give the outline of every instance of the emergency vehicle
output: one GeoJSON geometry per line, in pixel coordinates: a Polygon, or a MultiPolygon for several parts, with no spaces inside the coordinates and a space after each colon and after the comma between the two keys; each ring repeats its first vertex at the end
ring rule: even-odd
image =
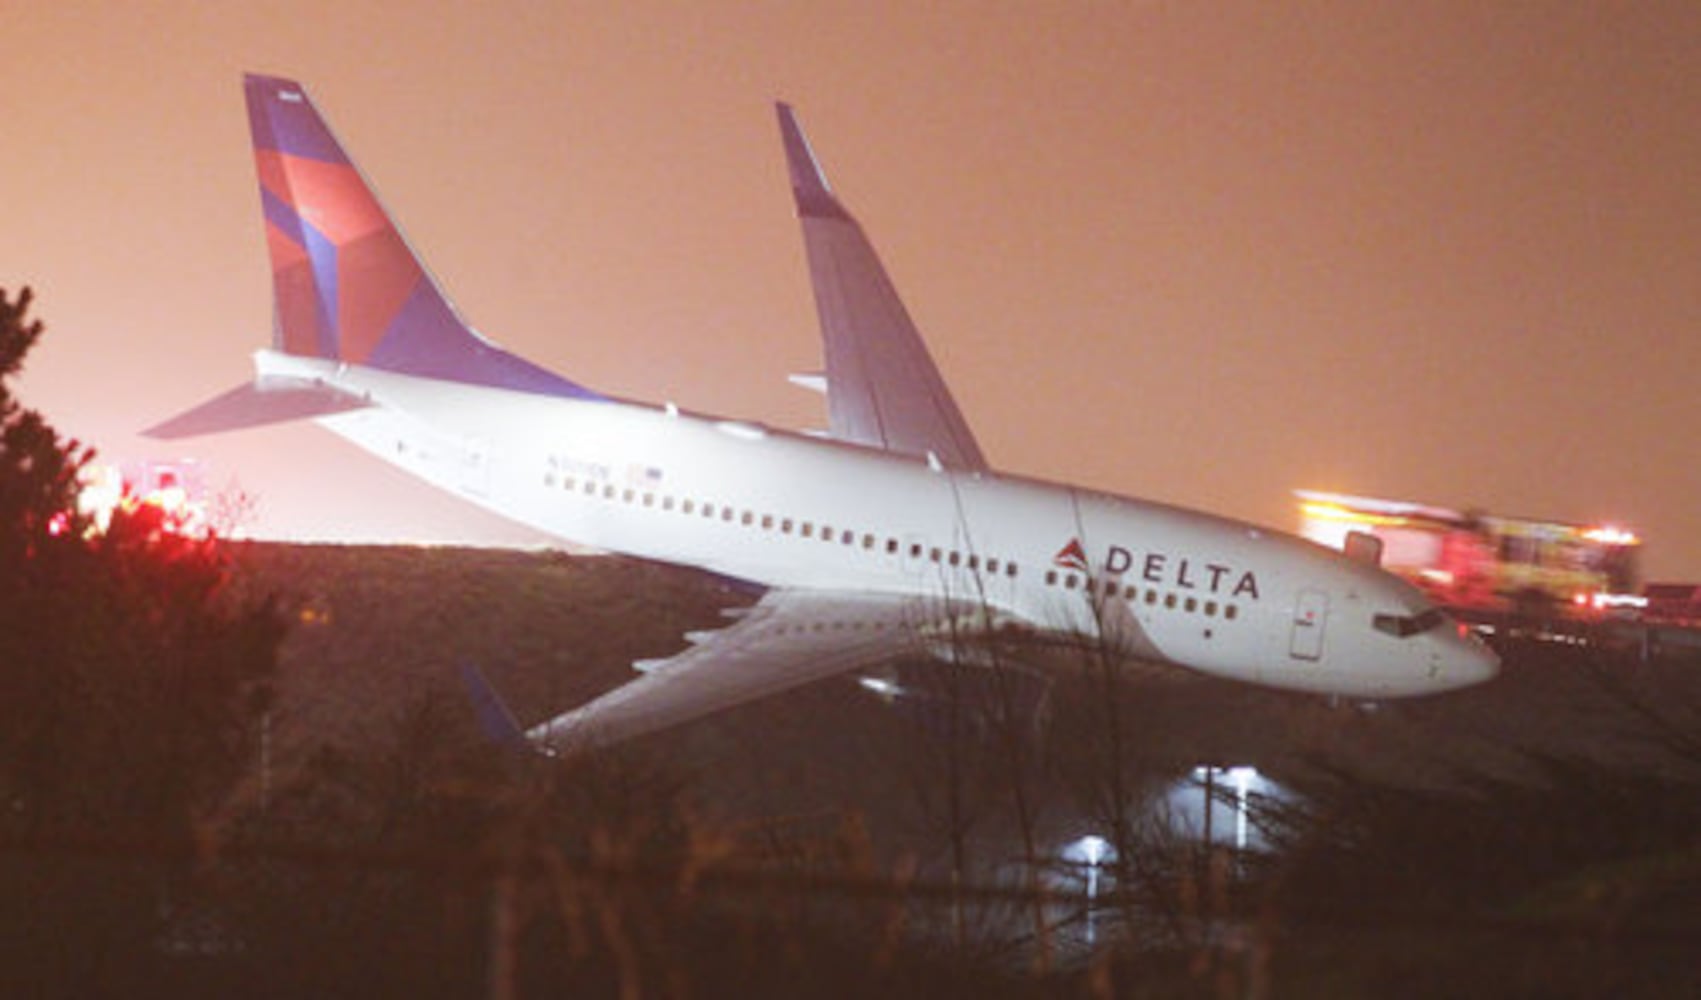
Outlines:
{"type": "Polygon", "coordinates": [[[1641,540],[1632,532],[1612,525],[1589,525],[1490,514],[1408,502],[1298,489],[1302,536],[1332,548],[1343,548],[1352,532],[1372,535],[1381,542],[1383,567],[1409,579],[1449,607],[1492,614],[1598,616],[1637,602],[1637,563],[1641,540]]]}

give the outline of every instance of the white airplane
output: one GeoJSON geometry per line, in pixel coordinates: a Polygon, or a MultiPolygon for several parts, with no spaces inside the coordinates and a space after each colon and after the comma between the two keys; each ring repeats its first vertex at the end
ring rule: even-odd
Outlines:
{"type": "Polygon", "coordinates": [[[250,75],[245,85],[276,293],[273,346],[256,352],[254,380],[148,431],[167,438],[308,418],[431,483],[556,537],[609,551],[690,566],[761,585],[766,593],[720,630],[688,634],[689,647],[672,657],[635,664],[642,677],[527,732],[539,745],[609,744],[815,680],[920,653],[958,656],[964,639],[1021,634],[1068,641],[1270,687],[1359,698],[1417,696],[1479,683],[1497,674],[1498,658],[1410,585],[1374,565],[1278,532],[1192,510],[996,472],[990,469],[861,228],[831,191],[789,107],[777,108],[825,341],[826,373],[803,380],[827,392],[829,438],[607,397],[506,352],[467,326],[423,267],[298,82],[250,75]]]}

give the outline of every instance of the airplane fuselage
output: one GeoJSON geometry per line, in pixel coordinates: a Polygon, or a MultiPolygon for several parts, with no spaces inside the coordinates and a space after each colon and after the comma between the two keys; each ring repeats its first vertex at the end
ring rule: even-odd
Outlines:
{"type": "Polygon", "coordinates": [[[955,471],[904,455],[650,405],[565,398],[425,378],[263,350],[256,355],[260,375],[319,380],[378,405],[320,419],[322,425],[417,476],[556,537],[600,549],[687,565],[777,588],[863,591],[973,604],[996,623],[1093,639],[1125,652],[1225,677],[1289,689],[1371,698],[1428,693],[1479,682],[1492,672],[1492,657],[1454,629],[1371,628],[1378,616],[1407,623],[1429,606],[1420,593],[1396,578],[1302,540],[1237,521],[1171,506],[1003,474],[955,471]],[[452,414],[452,426],[432,420],[452,414]]]}

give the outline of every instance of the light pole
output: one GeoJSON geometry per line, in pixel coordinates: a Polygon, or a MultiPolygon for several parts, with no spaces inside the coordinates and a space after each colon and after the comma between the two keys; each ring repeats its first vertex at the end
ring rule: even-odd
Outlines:
{"type": "Polygon", "coordinates": [[[1109,842],[1096,835],[1087,835],[1067,845],[1063,852],[1065,859],[1087,867],[1086,942],[1090,948],[1096,941],[1095,915],[1099,868],[1110,852],[1109,842]]]}

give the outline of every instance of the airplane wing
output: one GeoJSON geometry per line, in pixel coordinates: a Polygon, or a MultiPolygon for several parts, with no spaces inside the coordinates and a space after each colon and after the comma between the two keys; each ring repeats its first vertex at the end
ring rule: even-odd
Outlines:
{"type": "Polygon", "coordinates": [[[921,457],[932,457],[951,469],[986,471],[988,464],[863,229],[835,198],[790,106],[782,103],[777,110],[798,215],[801,222],[825,349],[829,426],[833,438],[921,457]]]}
{"type": "Polygon", "coordinates": [[[549,751],[607,745],[811,682],[909,654],[923,655],[930,650],[924,639],[928,627],[952,611],[946,602],[913,597],[863,593],[787,590],[769,592],[756,605],[737,611],[738,620],[726,629],[688,634],[693,645],[673,657],[634,664],[643,676],[559,717],[531,728],[526,737],[549,751]]]}

